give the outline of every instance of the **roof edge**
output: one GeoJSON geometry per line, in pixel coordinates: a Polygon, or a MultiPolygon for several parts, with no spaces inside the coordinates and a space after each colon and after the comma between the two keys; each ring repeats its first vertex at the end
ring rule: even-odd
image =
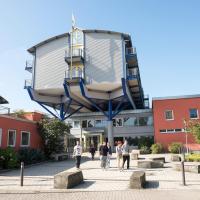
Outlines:
{"type": "Polygon", "coordinates": [[[193,95],[185,95],[173,96],[159,97],[154,97],[153,96],[152,101],[159,100],[167,100],[171,99],[172,100],[178,99],[182,99],[186,98],[184,99],[193,98],[200,98],[200,94],[197,94],[193,95]]]}

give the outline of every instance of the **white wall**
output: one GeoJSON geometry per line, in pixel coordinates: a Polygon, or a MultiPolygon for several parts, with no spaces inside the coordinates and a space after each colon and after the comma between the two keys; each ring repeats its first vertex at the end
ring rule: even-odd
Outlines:
{"type": "Polygon", "coordinates": [[[121,78],[123,77],[123,69],[122,40],[121,35],[117,34],[101,33],[85,33],[85,53],[86,57],[85,68],[86,76],[88,76],[92,79],[92,83],[97,82],[97,83],[106,82],[121,82],[121,78]]]}
{"type": "Polygon", "coordinates": [[[59,88],[63,88],[63,82],[65,75],[65,69],[66,71],[68,65],[67,64],[64,59],[65,53],[66,48],[67,50],[67,44],[68,40],[67,35],[66,36],[49,42],[43,45],[38,47],[36,50],[36,58],[35,79],[35,90],[44,89],[48,89],[52,88],[56,89],[59,88]]]}

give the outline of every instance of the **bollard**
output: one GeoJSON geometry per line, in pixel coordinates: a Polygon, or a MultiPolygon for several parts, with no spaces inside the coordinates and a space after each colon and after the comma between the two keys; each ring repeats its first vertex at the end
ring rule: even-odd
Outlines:
{"type": "Polygon", "coordinates": [[[24,171],[24,162],[21,162],[21,166],[20,179],[20,186],[24,186],[23,185],[24,171]]]}
{"type": "Polygon", "coordinates": [[[182,177],[182,182],[183,186],[186,186],[185,175],[184,161],[181,161],[182,177]]]}

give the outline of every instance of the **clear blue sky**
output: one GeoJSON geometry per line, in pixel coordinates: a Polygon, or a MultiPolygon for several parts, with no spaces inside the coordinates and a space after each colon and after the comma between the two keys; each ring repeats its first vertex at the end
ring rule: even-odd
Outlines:
{"type": "Polygon", "coordinates": [[[199,94],[200,82],[200,1],[196,0],[187,1],[177,0],[169,0],[165,1],[157,0],[91,0],[27,0],[0,0],[0,94],[9,100],[11,109],[24,109],[28,111],[36,110],[43,110],[37,104],[31,101],[27,93],[23,88],[24,83],[24,79],[30,78],[30,74],[24,70],[26,60],[29,56],[26,49],[39,42],[49,37],[69,31],[71,24],[71,14],[73,10],[78,26],[83,28],[98,29],[105,29],[129,33],[132,37],[133,43],[137,50],[142,82],[145,93],[150,95],[150,97],[189,94],[199,94]]]}

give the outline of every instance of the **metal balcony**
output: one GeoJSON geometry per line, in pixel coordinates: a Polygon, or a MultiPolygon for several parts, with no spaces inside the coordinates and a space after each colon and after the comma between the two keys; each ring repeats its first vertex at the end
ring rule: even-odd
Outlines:
{"type": "Polygon", "coordinates": [[[29,60],[27,62],[26,60],[26,65],[25,70],[26,70],[31,73],[32,73],[33,65],[33,61],[29,60]]]}
{"type": "Polygon", "coordinates": [[[71,70],[66,70],[65,73],[65,80],[69,82],[78,82],[80,79],[81,78],[85,79],[84,78],[84,72],[83,70],[79,68],[77,69],[78,68],[74,68],[71,70]]]}
{"type": "Polygon", "coordinates": [[[83,49],[72,49],[72,52],[71,49],[70,47],[69,49],[65,51],[65,60],[69,66],[71,64],[71,60],[72,58],[72,63],[82,63],[83,65],[84,59],[84,53],[83,49]]]}
{"type": "Polygon", "coordinates": [[[136,48],[131,48],[133,47],[129,48],[126,48],[126,61],[130,67],[133,66],[137,66],[137,59],[136,48]]]}
{"type": "Polygon", "coordinates": [[[32,87],[32,80],[30,79],[26,79],[24,85],[24,89],[27,89],[28,87],[32,87]]]}

